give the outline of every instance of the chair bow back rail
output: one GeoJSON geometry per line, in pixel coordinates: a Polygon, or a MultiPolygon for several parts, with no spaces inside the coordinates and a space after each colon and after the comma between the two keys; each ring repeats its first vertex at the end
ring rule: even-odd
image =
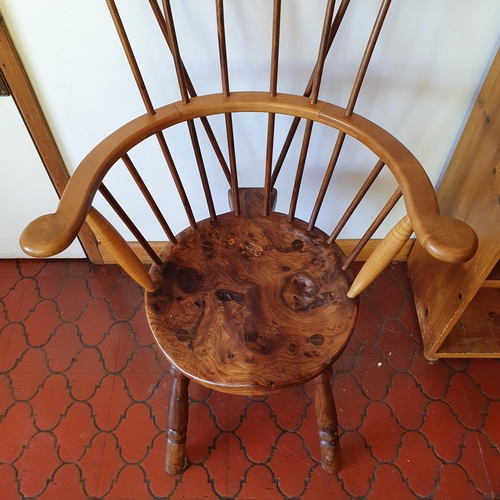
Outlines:
{"type": "Polygon", "coordinates": [[[170,1],[148,0],[158,26],[173,57],[181,101],[154,108],[115,1],[106,1],[147,112],[109,135],[86,156],[71,178],[55,213],[41,216],[29,224],[20,238],[24,252],[39,258],[55,255],[71,244],[85,220],[118,263],[146,290],[147,313],[155,338],[171,363],[174,376],[168,423],[167,472],[177,475],[184,467],[188,406],[188,383],[190,378],[211,388],[238,394],[264,394],[317,379],[316,403],[323,467],[330,472],[338,471],[341,464],[334,402],[329,383],[332,375],[331,365],[343,350],[353,330],[359,294],[381,273],[413,234],[433,257],[453,264],[471,259],[477,248],[476,234],[463,222],[441,216],[432,184],[416,158],[393,135],[353,111],[391,0],[382,1],[345,108],[319,99],[325,60],[350,3],[342,0],[336,10],[334,0],[327,2],[317,57],[311,77],[302,96],[278,92],[278,76],[281,18],[281,0],[273,0],[270,82],[266,91],[230,91],[223,0],[215,1],[222,93],[198,96],[182,59],[170,1]],[[377,155],[378,160],[329,236],[315,226],[347,135],[357,140],[377,155]],[[129,155],[130,150],[148,138],[155,137],[178,193],[190,227],[176,236],[129,155]],[[233,113],[267,113],[267,141],[261,187],[253,188],[239,186],[233,125],[233,113]],[[121,159],[164,230],[168,243],[158,254],[103,182],[108,172],[121,159]],[[301,221],[295,216],[314,124],[322,124],[339,131],[308,221],[301,221]],[[338,236],[384,167],[388,168],[399,185],[349,255],[345,256],[335,242],[338,236]],[[163,131],[183,123],[187,126],[209,216],[207,220],[197,221],[163,131]],[[306,121],[287,215],[273,212],[276,195],[275,185],[301,120],[306,121]],[[231,211],[224,214],[217,213],[195,123],[199,119],[228,185],[231,211]],[[350,266],[401,197],[407,213],[388,233],[355,277],[350,266]],[[124,238],[91,203],[99,190],[141,245],[153,263],[149,272],[124,238]],[[277,114],[294,117],[275,164],[276,143],[275,133],[277,114]],[[220,147],[210,121],[216,114],[224,117],[228,160],[220,147]]]}

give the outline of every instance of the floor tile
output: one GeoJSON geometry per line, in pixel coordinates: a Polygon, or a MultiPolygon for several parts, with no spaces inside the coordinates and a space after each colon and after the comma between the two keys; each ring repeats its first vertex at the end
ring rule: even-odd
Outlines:
{"type": "Polygon", "coordinates": [[[84,261],[4,261],[0,262],[0,496],[1,500],[137,499],[252,499],[299,498],[317,500],[340,498],[399,500],[414,497],[458,500],[500,497],[500,384],[500,360],[452,360],[433,362],[425,360],[405,264],[393,263],[362,296],[354,335],[334,369],[331,385],[336,400],[343,467],[338,474],[327,474],[321,467],[314,399],[315,382],[270,396],[241,397],[214,392],[193,382],[189,387],[190,401],[186,467],[178,477],[169,476],[164,469],[167,421],[171,381],[170,366],[157,347],[146,321],[143,292],[115,266],[94,266],[84,261]]]}

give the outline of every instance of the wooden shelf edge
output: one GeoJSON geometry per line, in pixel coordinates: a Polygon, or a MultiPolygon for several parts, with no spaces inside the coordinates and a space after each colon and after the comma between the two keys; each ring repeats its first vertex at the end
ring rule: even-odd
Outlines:
{"type": "Polygon", "coordinates": [[[500,280],[495,280],[487,279],[481,284],[481,288],[493,288],[497,289],[500,288],[500,280]]]}
{"type": "Polygon", "coordinates": [[[481,288],[477,293],[439,348],[435,353],[429,353],[429,357],[437,358],[444,357],[491,358],[500,357],[500,289],[488,288],[481,288]]]}

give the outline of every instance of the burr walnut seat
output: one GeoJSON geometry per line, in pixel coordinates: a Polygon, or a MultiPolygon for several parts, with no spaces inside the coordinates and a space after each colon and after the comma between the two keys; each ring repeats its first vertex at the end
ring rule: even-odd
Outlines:
{"type": "Polygon", "coordinates": [[[147,314],[158,343],[170,361],[191,379],[217,390],[248,395],[263,394],[299,385],[317,376],[339,356],[350,337],[356,316],[357,300],[349,299],[347,293],[353,279],[353,272],[340,269],[346,258],[337,245],[327,244],[327,235],[318,230],[307,232],[307,224],[300,221],[288,222],[285,215],[274,213],[262,218],[260,211],[253,215],[236,217],[231,213],[219,216],[216,223],[207,220],[200,223],[197,230],[188,229],[179,236],[177,245],[169,245],[161,252],[162,266],[154,265],[150,271],[156,291],[146,293],[147,314]]]}
{"type": "Polygon", "coordinates": [[[115,1],[106,1],[147,112],[105,137],[84,159],[70,179],[55,213],[42,216],[28,225],[21,237],[21,247],[30,255],[41,258],[57,254],[69,246],[84,223],[88,223],[102,246],[145,291],[147,313],[153,334],[171,365],[174,378],[169,406],[166,469],[171,474],[179,474],[185,466],[185,448],[189,406],[188,387],[190,379],[214,389],[236,394],[257,395],[297,386],[315,378],[315,403],[323,468],[332,474],[341,468],[336,411],[330,384],[332,365],[346,345],[353,330],[359,295],[385,268],[414,234],[429,254],[450,264],[468,261],[477,249],[477,237],[467,224],[440,215],[433,187],[418,160],[391,134],[353,111],[391,0],[383,0],[345,108],[318,99],[325,60],[350,2],[328,0],[313,73],[302,96],[277,92],[281,1],[273,0],[270,84],[266,91],[230,92],[223,1],[216,0],[214,9],[217,25],[222,92],[198,96],[180,54],[170,1],[149,0],[151,10],[173,58],[182,101],[154,107],[115,1]],[[378,158],[339,217],[329,236],[316,227],[341,151],[347,135],[378,158]],[[249,117],[259,113],[267,117],[267,138],[259,183],[256,188],[240,187],[232,113],[249,117]],[[117,163],[122,163],[159,223],[168,241],[155,246],[141,231],[104,182],[107,172],[117,163]],[[346,257],[337,244],[336,239],[385,166],[398,186],[346,257]],[[313,126],[335,128],[337,136],[330,144],[331,156],[325,163],[319,188],[312,195],[310,218],[306,223],[296,216],[299,197],[304,191],[303,181],[313,126]],[[157,145],[176,191],[160,208],[135,163],[150,167],[135,148],[143,143],[157,145]],[[384,237],[356,276],[349,268],[401,197],[407,213],[384,237]],[[301,130],[302,143],[288,192],[282,193],[290,205],[286,214],[274,212],[277,178],[283,179],[283,166],[295,135],[301,130]],[[215,154],[217,172],[230,190],[230,212],[214,201],[213,171],[207,169],[198,134],[202,127],[215,154]],[[183,156],[182,176],[171,153],[165,130],[187,126],[194,162],[183,156]],[[137,240],[129,243],[92,204],[98,191],[137,240]],[[291,123],[280,151],[274,149],[278,115],[291,123]],[[189,226],[176,237],[167,220],[181,211],[189,226]],[[190,198],[184,184],[193,171],[187,163],[196,164],[199,192],[190,198]],[[224,122],[227,150],[225,155],[212,128],[211,124],[224,122]],[[192,198],[204,202],[204,217],[196,217],[192,198]],[[147,271],[144,260],[153,264],[147,271]],[[306,125],[298,130],[301,119],[306,125]]]}

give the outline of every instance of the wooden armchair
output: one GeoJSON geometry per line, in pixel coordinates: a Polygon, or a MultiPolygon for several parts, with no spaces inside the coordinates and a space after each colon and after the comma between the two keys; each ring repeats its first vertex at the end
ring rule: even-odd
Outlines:
{"type": "Polygon", "coordinates": [[[383,1],[345,108],[318,100],[325,59],[350,1],[343,0],[335,11],[335,1],[328,0],[315,69],[303,95],[282,94],[277,91],[281,0],[274,0],[270,85],[268,91],[231,92],[229,84],[223,2],[216,0],[215,10],[218,32],[222,93],[198,96],[182,61],[169,0],[163,0],[162,9],[155,0],[148,0],[174,60],[182,101],[155,108],[151,101],[115,2],[106,0],[146,109],[147,113],[122,126],[94,148],[76,169],[54,214],[45,215],[30,223],[20,238],[25,253],[40,258],[58,254],[73,241],[85,220],[112,256],[145,291],[147,314],[155,339],[171,364],[174,377],[169,412],[166,469],[171,474],[178,474],[184,466],[188,411],[188,386],[190,379],[218,391],[247,395],[268,394],[316,379],[316,407],[323,466],[328,472],[338,471],[341,465],[335,406],[330,386],[333,362],[341,355],[354,328],[359,295],[391,261],[413,233],[432,257],[455,264],[471,258],[477,247],[475,232],[462,222],[440,216],[434,190],[422,166],[408,150],[389,133],[353,111],[361,86],[390,2],[383,1]],[[363,144],[380,158],[329,235],[315,225],[347,134],[363,144]],[[190,226],[176,236],[132,161],[128,151],[149,138],[156,138],[176,187],[180,203],[172,203],[173,210],[184,210],[190,226]],[[267,117],[267,148],[261,187],[241,187],[238,181],[232,113],[265,113],[267,117]],[[106,173],[121,159],[169,238],[158,254],[103,183],[106,173]],[[312,130],[316,122],[339,130],[309,221],[304,222],[295,217],[312,130]],[[338,235],[385,165],[399,186],[347,257],[336,243],[338,235]],[[204,220],[197,220],[165,137],[163,130],[186,123],[188,127],[209,216],[204,220]],[[194,120],[200,120],[228,181],[230,212],[217,214],[194,120]],[[274,186],[301,119],[306,122],[287,214],[274,212],[277,193],[274,186]],[[350,266],[401,196],[408,213],[392,228],[355,277],[350,266]],[[91,205],[98,190],[108,201],[153,262],[149,272],[119,232],[91,205]],[[276,115],[293,116],[292,126],[276,163],[272,161],[276,115]],[[228,148],[228,165],[208,119],[213,115],[224,116],[228,148]]]}

